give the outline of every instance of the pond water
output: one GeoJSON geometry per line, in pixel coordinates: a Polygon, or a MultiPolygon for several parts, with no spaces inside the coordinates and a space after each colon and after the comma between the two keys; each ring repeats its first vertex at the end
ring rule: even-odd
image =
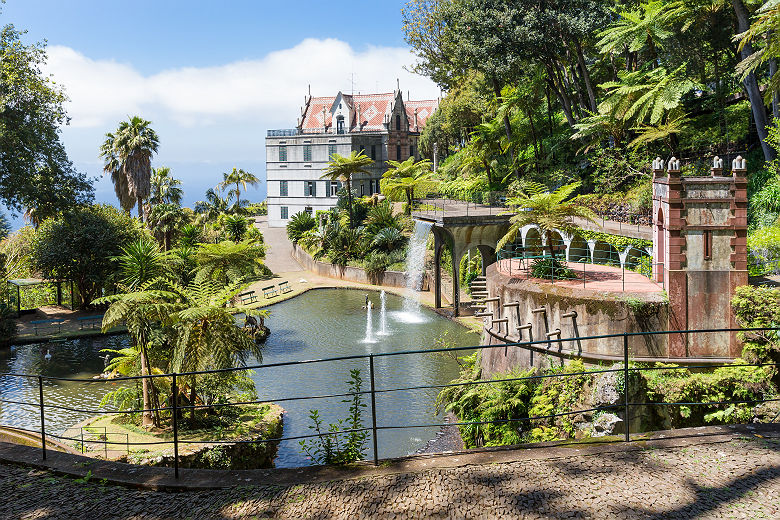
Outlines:
{"type": "MultiPolygon", "coordinates": [[[[386,335],[381,335],[381,306],[379,293],[368,291],[325,289],[314,290],[270,308],[271,315],[265,320],[272,332],[263,348],[263,364],[343,356],[432,348],[437,339],[444,336],[450,346],[477,345],[479,336],[425,308],[412,320],[403,310],[403,299],[393,295],[386,296],[386,335]],[[366,294],[372,302],[372,342],[367,342],[366,294]]],[[[0,373],[9,372],[79,378],[89,378],[103,370],[102,348],[118,349],[128,343],[126,335],[22,346],[0,352],[0,373]]],[[[361,369],[364,391],[369,389],[368,358],[280,367],[259,367],[251,372],[260,400],[347,393],[351,369],[361,369]]],[[[375,357],[375,382],[377,390],[446,383],[458,375],[458,366],[454,359],[442,354],[422,354],[375,357]]],[[[443,419],[435,413],[436,388],[382,393],[377,393],[377,424],[391,426],[439,423],[443,419]]],[[[284,437],[310,434],[309,410],[317,409],[326,424],[347,418],[349,405],[340,398],[280,402],[287,412],[284,421],[284,437]]],[[[76,408],[95,408],[107,390],[104,383],[85,383],[46,381],[45,402],[76,408]]],[[[437,433],[437,427],[410,428],[379,431],[379,457],[384,458],[406,455],[417,450],[437,433]]],[[[23,379],[0,376],[0,399],[38,403],[37,379],[23,379]]],[[[0,423],[37,430],[39,426],[38,409],[0,402],[0,423]]],[[[61,434],[70,426],[94,414],[46,408],[47,431],[61,434]]],[[[296,441],[285,441],[280,445],[276,467],[293,467],[310,464],[296,441]]],[[[370,398],[366,396],[363,422],[366,427],[371,423],[370,398]]],[[[372,455],[370,437],[367,442],[369,459],[372,455]]]]}

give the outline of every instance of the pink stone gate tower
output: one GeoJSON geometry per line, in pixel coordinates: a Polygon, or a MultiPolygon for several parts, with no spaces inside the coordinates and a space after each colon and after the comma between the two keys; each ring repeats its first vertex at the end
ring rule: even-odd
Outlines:
{"type": "MultiPolygon", "coordinates": [[[[669,330],[682,330],[732,328],[736,327],[730,304],[736,287],[748,283],[747,258],[747,184],[745,159],[738,157],[732,162],[732,175],[723,176],[723,159],[715,157],[709,176],[680,176],[680,161],[672,157],[664,172],[664,163],[659,157],[653,163],[653,252],[657,267],[654,271],[657,282],[662,283],[668,294],[669,302],[669,330]]],[[[689,335],[681,334],[669,336],[669,357],[738,357],[742,350],[734,332],[689,335]]]]}

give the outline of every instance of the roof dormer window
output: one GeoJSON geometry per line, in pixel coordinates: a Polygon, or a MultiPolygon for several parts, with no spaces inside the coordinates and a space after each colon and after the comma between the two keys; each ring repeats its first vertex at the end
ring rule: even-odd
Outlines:
{"type": "Polygon", "coordinates": [[[345,132],[344,121],[345,123],[344,116],[339,115],[337,118],[337,133],[340,134],[344,134],[345,132]]]}

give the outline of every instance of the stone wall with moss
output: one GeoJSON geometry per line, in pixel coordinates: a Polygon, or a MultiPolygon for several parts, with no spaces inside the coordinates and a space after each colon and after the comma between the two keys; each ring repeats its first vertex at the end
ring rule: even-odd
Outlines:
{"type": "MultiPolygon", "coordinates": [[[[668,303],[663,292],[651,293],[606,293],[530,280],[521,280],[502,274],[494,263],[487,270],[487,282],[490,295],[499,297],[501,304],[520,302],[519,307],[501,308],[501,317],[509,318],[509,323],[501,326],[500,334],[514,341],[528,340],[528,334],[525,330],[521,339],[515,327],[531,323],[533,340],[544,340],[547,330],[561,329],[561,338],[566,338],[666,330],[668,321],[668,303]],[[576,329],[573,319],[561,317],[573,311],[577,312],[576,329]],[[531,312],[540,308],[546,308],[547,328],[545,324],[545,314],[531,312]]],[[[544,357],[525,348],[511,347],[488,349],[483,353],[481,368],[486,376],[496,372],[505,372],[515,367],[542,366],[544,357]]],[[[591,361],[623,359],[623,337],[604,339],[559,343],[554,338],[549,345],[554,350],[572,351],[591,361]]],[[[630,354],[636,358],[651,358],[664,359],[668,357],[666,336],[630,336],[629,343],[630,354]]],[[[483,335],[483,344],[502,344],[495,336],[486,331],[483,335]]],[[[493,303],[489,310],[496,310],[493,303]]]]}

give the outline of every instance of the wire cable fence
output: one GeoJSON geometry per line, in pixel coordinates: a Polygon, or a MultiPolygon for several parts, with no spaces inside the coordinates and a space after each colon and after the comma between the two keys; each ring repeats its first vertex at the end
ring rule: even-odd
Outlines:
{"type": "MultiPolygon", "coordinates": [[[[298,361],[273,363],[219,370],[122,377],[111,379],[84,379],[15,373],[0,374],[4,378],[31,379],[37,388],[37,399],[30,401],[0,398],[0,403],[25,407],[38,413],[39,429],[6,425],[11,428],[39,437],[42,460],[47,458],[47,439],[70,442],[84,449],[85,443],[101,445],[107,457],[109,447],[116,446],[129,453],[133,447],[169,446],[173,448],[174,476],[179,479],[179,449],[182,444],[222,445],[229,444],[261,444],[296,441],[355,433],[364,433],[371,436],[373,464],[379,464],[381,447],[378,438],[378,432],[417,428],[465,427],[495,424],[518,424],[522,431],[540,421],[606,410],[622,411],[625,428],[623,441],[631,442],[631,430],[632,408],[652,406],[722,406],[780,401],[777,395],[767,395],[755,400],[728,400],[681,402],[635,402],[630,400],[632,379],[630,375],[650,371],[672,371],[686,369],[710,370],[725,367],[776,367],[777,363],[756,363],[640,366],[632,365],[629,340],[632,336],[685,335],[702,335],[716,333],[758,334],[766,340],[780,341],[780,327],[730,328],[695,330],[656,331],[559,338],[556,342],[562,343],[621,338],[623,347],[622,366],[595,366],[591,369],[569,372],[563,371],[487,380],[455,381],[444,384],[425,384],[380,388],[376,383],[375,360],[384,358],[438,354],[455,355],[497,348],[519,348],[556,356],[556,351],[550,348],[548,339],[493,345],[436,348],[364,354],[298,361]],[[493,385],[514,382],[538,383],[544,380],[608,373],[621,374],[624,382],[622,402],[535,416],[514,417],[486,421],[429,422],[418,424],[386,424],[378,421],[377,404],[387,394],[465,386],[493,385]],[[236,440],[190,440],[182,438],[180,424],[185,411],[325,399],[350,398],[367,397],[370,401],[370,425],[311,434],[236,440]],[[356,360],[367,362],[369,375],[369,388],[359,391],[309,395],[282,396],[274,398],[210,404],[180,404],[178,398],[182,378],[235,372],[249,369],[263,371],[309,364],[340,363],[356,360]],[[168,438],[141,442],[123,438],[112,440],[110,434],[84,439],[84,427],[78,436],[51,433],[46,430],[47,410],[59,410],[100,415],[163,413],[169,421],[168,438]],[[61,383],[103,384],[140,381],[146,379],[153,380],[157,388],[169,387],[171,398],[159,406],[118,409],[69,407],[46,399],[46,386],[61,383]]],[[[578,356],[562,355],[560,359],[562,367],[564,358],[574,358],[578,356]]]]}

